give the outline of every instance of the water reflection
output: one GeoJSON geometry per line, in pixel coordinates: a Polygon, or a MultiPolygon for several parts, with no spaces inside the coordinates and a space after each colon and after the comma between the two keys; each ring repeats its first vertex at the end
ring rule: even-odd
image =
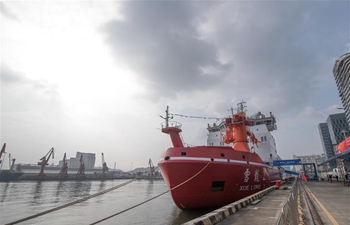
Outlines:
{"type": "Polygon", "coordinates": [[[106,181],[105,180],[101,180],[99,187],[99,192],[103,191],[104,189],[105,191],[106,181]]]}
{"type": "MultiPolygon", "coordinates": [[[[88,195],[89,195],[91,189],[92,183],[90,182],[82,181],[78,181],[70,184],[73,184],[73,191],[69,192],[71,193],[71,197],[77,198],[80,197],[84,197],[88,195]]],[[[69,189],[71,189],[70,187],[69,189]]]]}
{"type": "MultiPolygon", "coordinates": [[[[104,180],[106,181],[57,181],[51,182],[47,181],[35,182],[21,182],[5,184],[0,184],[0,200],[5,201],[4,203],[0,203],[1,207],[0,223],[2,224],[19,217],[18,215],[29,215],[46,210],[53,206],[59,206],[107,189],[125,182],[120,180],[112,181],[104,180]],[[17,197],[20,192],[21,198],[17,197]],[[2,214],[7,216],[2,218],[2,214]]],[[[133,205],[137,204],[166,191],[167,189],[164,181],[150,180],[142,180],[133,183],[108,194],[97,197],[83,203],[81,203],[77,206],[53,213],[48,216],[50,225],[73,224],[77,222],[76,218],[71,217],[67,215],[79,215],[78,224],[87,224],[96,220],[96,214],[100,214],[103,217],[127,208],[133,205]]],[[[170,192],[149,202],[126,213],[121,214],[113,220],[107,221],[106,224],[145,224],[145,218],[150,222],[146,224],[182,224],[210,211],[182,211],[176,206],[171,198],[170,192]]],[[[46,219],[43,217],[30,224],[37,224],[43,225],[47,223],[46,219]]]]}
{"type": "Polygon", "coordinates": [[[31,204],[41,204],[42,202],[40,201],[42,197],[42,181],[38,181],[34,187],[35,187],[32,192],[33,200],[32,199],[31,204]]]}
{"type": "Polygon", "coordinates": [[[65,192],[65,185],[64,181],[59,181],[56,190],[57,188],[56,193],[55,197],[56,197],[54,202],[57,203],[60,201],[61,196],[60,196],[62,188],[63,188],[62,194],[63,193],[65,192]]]}
{"type": "Polygon", "coordinates": [[[153,194],[153,190],[154,184],[153,180],[149,180],[146,192],[147,193],[147,197],[148,196],[152,194],[153,194]]]}
{"type": "Polygon", "coordinates": [[[4,202],[6,198],[8,189],[9,187],[9,182],[8,182],[4,185],[4,189],[2,190],[1,191],[1,202],[4,202]]]}
{"type": "Polygon", "coordinates": [[[213,211],[217,208],[198,209],[194,210],[182,210],[175,206],[174,207],[172,213],[171,219],[168,224],[182,224],[208,213],[213,211]]]}

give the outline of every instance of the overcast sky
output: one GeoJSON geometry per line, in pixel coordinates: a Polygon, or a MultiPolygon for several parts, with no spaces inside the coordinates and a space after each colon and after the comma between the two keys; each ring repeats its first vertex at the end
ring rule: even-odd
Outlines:
{"type": "MultiPolygon", "coordinates": [[[[8,151],[20,163],[36,164],[53,146],[56,150],[55,157],[50,163],[61,161],[65,152],[68,157],[74,157],[77,151],[96,153],[96,166],[101,166],[101,155],[103,151],[108,166],[128,170],[132,167],[147,167],[149,158],[156,164],[162,151],[171,146],[170,138],[159,130],[166,106],[170,106],[170,112],[186,115],[223,117],[229,115],[229,109],[242,100],[247,102],[248,116],[259,111],[266,114],[272,111],[277,118],[278,130],[273,131],[279,155],[286,160],[294,155],[321,154],[323,150],[317,128],[318,124],[326,121],[328,114],[344,112],[336,108],[342,107],[332,71],[336,59],[350,50],[350,10],[349,1],[128,1],[72,1],[40,2],[6,1],[1,3],[1,146],[6,142],[8,151]]],[[[184,142],[194,145],[206,145],[207,134],[206,126],[216,120],[175,118],[182,124],[184,142]]]]}

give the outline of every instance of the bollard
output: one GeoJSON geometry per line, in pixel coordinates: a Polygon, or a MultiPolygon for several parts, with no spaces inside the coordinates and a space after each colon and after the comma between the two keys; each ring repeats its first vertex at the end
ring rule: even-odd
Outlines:
{"type": "Polygon", "coordinates": [[[281,185],[281,180],[276,180],[276,188],[279,188],[281,185]]]}

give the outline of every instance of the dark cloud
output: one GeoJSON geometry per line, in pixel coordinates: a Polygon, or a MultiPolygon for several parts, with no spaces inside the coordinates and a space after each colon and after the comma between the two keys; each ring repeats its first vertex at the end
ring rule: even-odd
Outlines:
{"type": "Polygon", "coordinates": [[[125,64],[137,73],[138,79],[152,91],[153,96],[174,97],[174,93],[185,92],[189,93],[195,90],[211,90],[222,93],[225,99],[220,103],[222,107],[233,104],[232,99],[240,101],[245,100],[254,104],[253,109],[289,111],[310,105],[314,95],[322,86],[322,82],[332,76],[331,67],[329,63],[330,54],[342,54],[340,47],[348,44],[349,20],[348,2],[296,2],[257,1],[253,2],[222,2],[214,4],[205,2],[126,2],[120,10],[124,16],[124,21],[111,21],[104,25],[102,31],[107,35],[107,40],[118,63],[125,64]],[[327,19],[323,17],[327,11],[327,19]]]}
{"type": "Polygon", "coordinates": [[[329,53],[333,53],[332,45],[338,47],[338,54],[342,54],[337,43],[341,42],[344,47],[349,40],[345,38],[338,39],[340,33],[349,33],[349,11],[342,9],[349,4],[345,2],[337,4],[322,2],[265,2],[258,2],[224,3],[225,7],[219,7],[208,13],[206,23],[215,28],[214,32],[203,32],[203,35],[208,42],[212,43],[231,60],[235,67],[222,88],[227,94],[239,99],[254,100],[261,103],[259,107],[283,111],[299,108],[311,104],[310,99],[320,86],[321,81],[332,75],[329,59],[329,53]],[[327,22],[325,22],[320,11],[327,11],[327,22]],[[233,12],[229,18],[223,18],[229,11],[233,12]],[[339,29],[341,23],[344,29],[339,29]]]}
{"type": "Polygon", "coordinates": [[[231,65],[223,65],[218,62],[217,57],[217,49],[212,45],[207,43],[199,38],[196,28],[197,21],[199,17],[195,11],[194,5],[190,2],[160,2],[126,2],[121,9],[125,19],[124,21],[109,21],[102,29],[107,35],[107,40],[112,49],[114,54],[119,61],[126,62],[130,68],[136,72],[140,82],[147,86],[148,90],[153,90],[153,95],[158,96],[160,92],[164,96],[174,96],[175,92],[209,88],[221,77],[225,76],[224,71],[231,65]]]}
{"type": "Polygon", "coordinates": [[[0,5],[1,10],[1,14],[2,14],[8,18],[12,20],[19,21],[18,17],[9,10],[4,2],[1,2],[0,5]]]}

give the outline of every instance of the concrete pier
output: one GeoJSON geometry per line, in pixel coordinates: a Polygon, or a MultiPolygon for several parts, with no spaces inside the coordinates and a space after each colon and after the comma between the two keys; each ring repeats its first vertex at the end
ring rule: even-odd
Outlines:
{"type": "Polygon", "coordinates": [[[350,225],[350,188],[346,186],[339,182],[334,182],[332,183],[324,181],[326,182],[303,182],[303,185],[306,186],[306,189],[311,195],[321,218],[324,224],[339,225],[350,225]]]}
{"type": "MultiPolygon", "coordinates": [[[[313,216],[315,213],[310,213],[310,205],[305,198],[307,193],[313,204],[317,214],[319,214],[321,219],[324,224],[337,225],[346,225],[350,224],[350,188],[344,186],[339,183],[320,182],[314,181],[311,182],[297,181],[300,182],[297,200],[298,210],[292,215],[298,217],[298,224],[312,224],[313,216]]],[[[271,187],[271,190],[266,192],[258,197],[252,197],[261,201],[251,201],[244,207],[235,208],[228,213],[225,210],[233,205],[237,205],[241,200],[185,223],[187,225],[210,225],[214,224],[227,225],[266,225],[277,224],[283,207],[290,195],[291,182],[283,184],[280,188],[271,187]]],[[[289,223],[281,222],[278,224],[291,224],[289,220],[289,223]]]]}

